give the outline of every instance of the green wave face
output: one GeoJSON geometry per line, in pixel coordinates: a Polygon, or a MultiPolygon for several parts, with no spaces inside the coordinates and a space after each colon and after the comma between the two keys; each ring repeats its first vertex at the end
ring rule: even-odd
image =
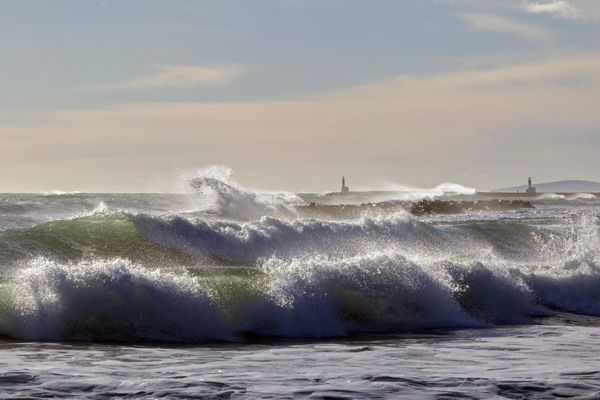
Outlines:
{"type": "Polygon", "coordinates": [[[265,294],[269,281],[269,277],[257,268],[249,267],[228,267],[210,268],[202,267],[188,269],[187,273],[197,279],[202,288],[208,293],[210,293],[212,299],[219,304],[230,319],[237,323],[242,323],[247,309],[265,299],[265,294]]]}
{"type": "Polygon", "coordinates": [[[116,258],[120,257],[140,262],[150,266],[167,266],[196,265],[204,261],[200,258],[171,247],[159,245],[143,238],[138,231],[130,216],[122,213],[108,215],[100,215],[48,222],[27,229],[17,230],[8,230],[0,233],[0,260],[9,263],[17,260],[35,257],[44,257],[62,261],[74,261],[90,258],[116,258]]]}
{"type": "Polygon", "coordinates": [[[352,256],[365,251],[384,251],[391,249],[408,254],[419,251],[425,254],[434,254],[441,259],[447,258],[467,260],[478,259],[486,255],[487,249],[504,258],[512,260],[535,259],[545,260],[543,255],[553,242],[562,243],[561,233],[516,222],[496,222],[468,223],[445,227],[428,224],[400,216],[383,219],[370,219],[341,222],[296,219],[292,221],[268,218],[242,224],[207,220],[192,220],[176,217],[159,217],[114,213],[47,222],[29,228],[0,231],[0,262],[6,265],[15,265],[17,261],[41,257],[63,262],[73,262],[85,259],[104,259],[123,258],[151,267],[173,268],[206,265],[256,265],[259,260],[275,256],[287,259],[321,253],[342,257],[352,256]]]}

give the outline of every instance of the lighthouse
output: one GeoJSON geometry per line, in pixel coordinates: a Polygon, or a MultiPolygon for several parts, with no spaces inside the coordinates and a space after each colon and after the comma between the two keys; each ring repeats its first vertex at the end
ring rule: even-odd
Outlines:
{"type": "Polygon", "coordinates": [[[348,186],[346,186],[345,177],[342,177],[342,181],[341,192],[339,193],[344,194],[348,194],[350,190],[348,186]]]}
{"type": "Polygon", "coordinates": [[[528,185],[526,189],[526,193],[530,194],[534,194],[536,193],[536,189],[533,185],[532,187],[532,180],[530,176],[528,179],[528,185]]]}

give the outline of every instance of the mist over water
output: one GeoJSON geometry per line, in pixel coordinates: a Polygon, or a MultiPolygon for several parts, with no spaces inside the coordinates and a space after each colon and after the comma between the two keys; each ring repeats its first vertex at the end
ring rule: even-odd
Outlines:
{"type": "MultiPolygon", "coordinates": [[[[237,184],[230,169],[212,166],[182,177],[183,193],[150,195],[61,193],[0,196],[0,335],[13,340],[66,342],[151,344],[162,355],[159,343],[200,344],[228,343],[250,360],[261,352],[251,350],[255,340],[276,345],[281,340],[336,340],[333,351],[348,352],[361,349],[342,341],[361,337],[367,347],[363,362],[374,362],[370,350],[385,358],[382,346],[400,343],[398,338],[432,334],[437,343],[448,334],[459,339],[471,335],[487,343],[489,329],[502,329],[503,335],[531,334],[533,342],[550,325],[557,336],[569,332],[588,344],[596,315],[600,317],[600,200],[584,194],[532,198],[533,208],[416,215],[406,211],[369,210],[355,218],[306,217],[304,209],[321,205],[342,209],[349,204],[432,199],[443,201],[482,201],[472,189],[448,183],[429,189],[396,186],[387,191],[355,192],[347,195],[323,194],[264,193],[237,184]]],[[[384,379],[391,371],[382,363],[372,376],[359,378],[381,387],[381,382],[394,382],[410,394],[411,383],[384,379]]],[[[153,386],[152,393],[187,393],[185,388],[173,389],[166,383],[153,386]]],[[[25,375],[0,375],[0,379],[24,380],[23,394],[31,393],[25,375]]],[[[426,388],[452,387],[454,381],[437,382],[423,378],[426,388]]],[[[482,379],[490,385],[500,378],[492,373],[482,379]]],[[[346,389],[358,397],[370,397],[354,387],[346,389]]],[[[94,381],[100,390],[112,390],[108,384],[94,381]]],[[[547,389],[558,390],[562,377],[547,389]]],[[[323,369],[328,356],[316,358],[323,369]]],[[[182,357],[175,348],[167,357],[182,357]]],[[[541,355],[546,350],[532,345],[541,355]]],[[[216,387],[205,392],[217,394],[216,387]]]]}

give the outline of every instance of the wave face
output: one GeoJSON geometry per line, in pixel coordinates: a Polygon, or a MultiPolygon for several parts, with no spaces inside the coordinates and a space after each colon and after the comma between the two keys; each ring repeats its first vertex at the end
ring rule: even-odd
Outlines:
{"type": "Polygon", "coordinates": [[[174,216],[153,216],[145,214],[109,213],[44,223],[25,229],[0,231],[0,259],[7,263],[34,257],[48,257],[60,261],[75,261],[92,258],[125,258],[146,263],[154,261],[198,264],[210,260],[221,260],[229,263],[254,264],[266,258],[276,257],[286,259],[319,255],[342,258],[368,253],[375,253],[392,250],[404,255],[422,260],[494,260],[498,258],[514,260],[537,258],[544,259],[559,254],[563,249],[560,235],[551,230],[511,221],[495,222],[486,221],[456,225],[435,225],[418,220],[405,213],[343,221],[328,221],[313,219],[288,219],[265,217],[250,222],[243,222],[174,216]]]}
{"type": "Polygon", "coordinates": [[[356,332],[385,332],[432,328],[480,327],[495,324],[529,323],[534,316],[547,316],[551,314],[545,306],[600,316],[597,289],[600,277],[595,266],[580,266],[577,272],[562,276],[545,271],[506,269],[480,263],[463,264],[442,262],[420,265],[397,254],[370,254],[338,260],[321,257],[286,260],[271,258],[256,268],[220,268],[182,273],[146,268],[124,260],[100,261],[62,264],[43,259],[34,260],[1,287],[0,332],[5,335],[30,340],[160,341],[175,342],[195,342],[211,340],[237,340],[247,334],[290,337],[334,337],[356,332]]]}
{"type": "Polygon", "coordinates": [[[191,278],[148,270],[120,260],[109,262],[87,262],[71,265],[63,265],[41,259],[32,261],[26,269],[18,274],[14,284],[3,287],[0,323],[0,332],[14,337],[33,340],[100,340],[123,341],[129,340],[178,341],[217,339],[227,338],[227,323],[213,300],[191,278]]]}
{"type": "Polygon", "coordinates": [[[217,176],[220,170],[193,177],[194,192],[184,195],[106,195],[62,194],[58,196],[5,196],[0,203],[0,213],[7,216],[0,228],[0,335],[26,340],[153,341],[172,342],[237,341],[249,336],[308,337],[337,337],[357,333],[379,333],[533,323],[558,311],[600,316],[600,206],[589,198],[540,200],[533,209],[416,217],[403,212],[341,220],[301,218],[294,212],[294,197],[283,194],[274,196],[257,193],[217,176]]]}

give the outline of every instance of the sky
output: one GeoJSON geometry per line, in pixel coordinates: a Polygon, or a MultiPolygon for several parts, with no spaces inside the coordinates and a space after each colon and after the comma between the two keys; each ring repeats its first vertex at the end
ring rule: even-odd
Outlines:
{"type": "Polygon", "coordinates": [[[531,175],[535,182],[568,179],[600,179],[600,0],[258,0],[254,1],[114,0],[56,0],[52,1],[6,0],[0,18],[0,192],[41,192],[53,190],[100,192],[150,192],[175,190],[178,178],[207,165],[231,166],[239,183],[252,188],[297,191],[337,190],[343,174],[351,188],[383,189],[392,183],[429,188],[446,181],[483,189],[521,184],[531,175]]]}

